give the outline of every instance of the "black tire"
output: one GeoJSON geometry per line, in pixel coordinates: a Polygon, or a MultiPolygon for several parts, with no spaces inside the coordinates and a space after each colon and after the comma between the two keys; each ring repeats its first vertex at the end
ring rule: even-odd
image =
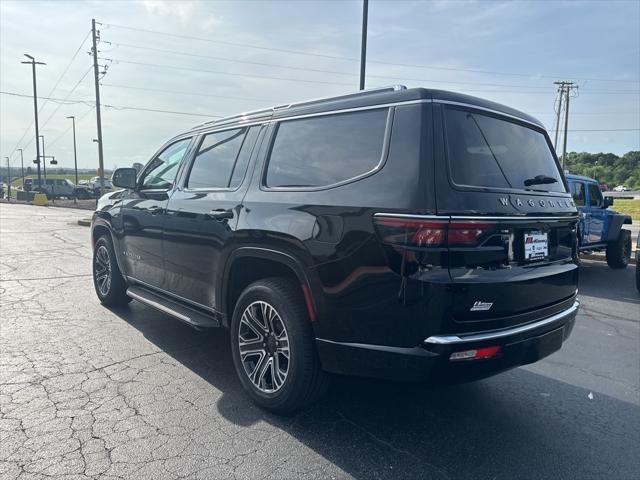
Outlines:
{"type": "Polygon", "coordinates": [[[120,306],[128,304],[132,299],[126,295],[127,286],[123,277],[118,267],[111,239],[108,235],[103,235],[97,241],[94,248],[92,266],[93,280],[96,293],[101,303],[106,306],[120,306]],[[102,278],[102,274],[107,275],[102,278]]]}
{"type": "Polygon", "coordinates": [[[234,310],[231,326],[231,346],[233,359],[236,371],[245,390],[253,401],[263,408],[276,413],[289,414],[301,409],[317,400],[327,389],[330,377],[322,370],[315,346],[315,337],[298,284],[290,279],[277,277],[259,280],[248,286],[239,297],[234,310]],[[258,327],[261,322],[249,322],[257,328],[248,327],[246,312],[253,308],[258,317],[263,303],[272,308],[275,313],[273,321],[264,321],[265,329],[258,333],[258,327]],[[274,367],[280,372],[279,365],[286,362],[287,370],[284,378],[278,388],[273,378],[274,367]],[[275,343],[278,338],[286,338],[286,348],[289,358],[282,357],[275,343]],[[256,385],[250,377],[259,370],[264,372],[257,380],[262,386],[256,385]],[[242,337],[245,345],[245,362],[240,353],[240,341],[242,337]],[[264,350],[247,354],[246,351],[251,351],[253,343],[264,350]],[[269,340],[274,340],[275,351],[269,352],[269,340]],[[255,332],[256,337],[247,341],[247,331],[251,337],[255,332]],[[279,330],[276,324],[280,324],[283,328],[279,330]],[[259,345],[264,339],[263,348],[259,345]]]}
{"type": "Polygon", "coordinates": [[[628,230],[621,230],[616,241],[609,243],[606,250],[606,258],[608,265],[612,268],[617,269],[626,268],[630,260],[631,252],[631,232],[628,230]]]}

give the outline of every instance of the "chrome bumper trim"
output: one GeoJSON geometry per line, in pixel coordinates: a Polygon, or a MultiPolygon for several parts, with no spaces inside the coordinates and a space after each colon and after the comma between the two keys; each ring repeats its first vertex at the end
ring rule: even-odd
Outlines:
{"type": "Polygon", "coordinates": [[[576,314],[579,307],[579,302],[575,301],[571,307],[550,317],[531,323],[517,327],[511,328],[505,330],[466,335],[441,335],[432,336],[423,341],[426,344],[441,345],[455,345],[473,342],[497,340],[502,338],[527,332],[552,324],[562,319],[576,314]]]}

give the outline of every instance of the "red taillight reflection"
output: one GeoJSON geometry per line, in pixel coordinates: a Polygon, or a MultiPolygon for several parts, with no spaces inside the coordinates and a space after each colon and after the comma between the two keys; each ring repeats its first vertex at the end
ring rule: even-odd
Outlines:
{"type": "Polygon", "coordinates": [[[495,227],[495,223],[490,222],[423,219],[395,217],[375,217],[374,222],[379,234],[385,243],[419,247],[439,247],[473,245],[484,234],[495,227]]]}

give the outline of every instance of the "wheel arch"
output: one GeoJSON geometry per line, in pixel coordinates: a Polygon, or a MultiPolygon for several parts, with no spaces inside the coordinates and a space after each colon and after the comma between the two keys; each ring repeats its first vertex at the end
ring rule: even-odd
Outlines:
{"type": "Polygon", "coordinates": [[[126,276],[120,256],[119,244],[116,240],[114,233],[108,224],[103,219],[94,216],[91,229],[91,240],[92,250],[95,249],[95,245],[98,239],[104,235],[108,235],[112,243],[117,265],[126,283],[126,276]]]}
{"type": "Polygon", "coordinates": [[[617,240],[623,225],[631,225],[632,221],[631,216],[619,214],[615,214],[610,217],[609,222],[609,227],[607,237],[607,242],[613,242],[617,240]]]}
{"type": "Polygon", "coordinates": [[[220,310],[223,314],[225,326],[229,327],[233,313],[233,309],[236,301],[246,286],[259,279],[277,276],[282,276],[293,278],[300,287],[300,292],[303,296],[307,309],[307,313],[313,322],[316,318],[318,309],[312,291],[310,279],[302,262],[290,254],[277,250],[258,247],[239,247],[229,255],[222,272],[221,281],[216,282],[218,286],[218,291],[216,296],[220,301],[220,310]]]}

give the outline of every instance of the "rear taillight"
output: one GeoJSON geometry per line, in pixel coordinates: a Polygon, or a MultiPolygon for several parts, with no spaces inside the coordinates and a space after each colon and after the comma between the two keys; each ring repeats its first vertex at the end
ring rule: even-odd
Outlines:
{"type": "Polygon", "coordinates": [[[392,245],[402,245],[412,247],[436,247],[459,246],[473,246],[487,233],[495,229],[496,222],[439,219],[391,216],[374,216],[374,223],[378,234],[384,243],[392,245]]]}

